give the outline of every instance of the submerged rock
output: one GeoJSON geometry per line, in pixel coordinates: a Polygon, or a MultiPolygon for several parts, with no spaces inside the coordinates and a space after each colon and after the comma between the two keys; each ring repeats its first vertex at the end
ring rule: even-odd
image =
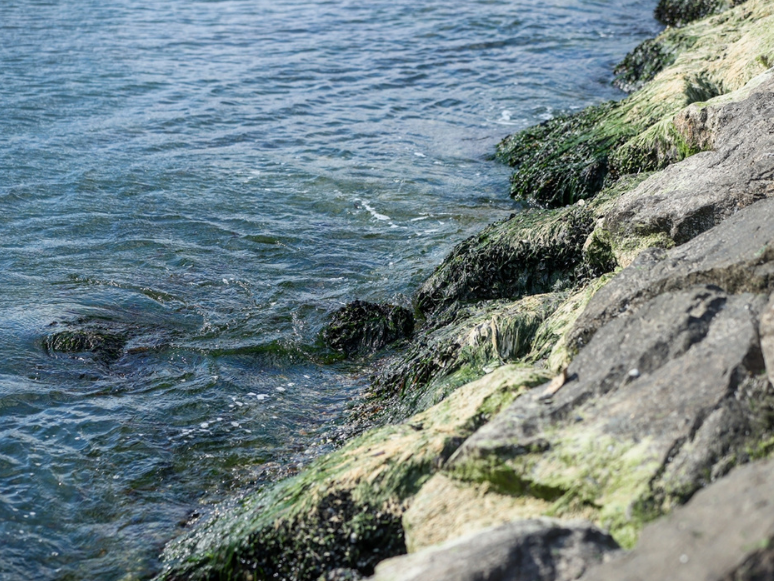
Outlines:
{"type": "Polygon", "coordinates": [[[612,538],[589,523],[581,521],[562,522],[554,519],[541,518],[509,523],[454,540],[440,546],[426,549],[417,553],[384,561],[377,566],[373,581],[572,581],[579,578],[587,568],[601,561],[604,555],[617,550],[618,546],[612,538]]]}
{"type": "Polygon", "coordinates": [[[761,581],[774,578],[774,499],[771,492],[774,479],[774,461],[770,460],[738,468],[729,475],[696,494],[686,506],[677,508],[671,515],[645,528],[635,549],[589,571],[582,579],[589,581],[649,581],[657,579],[670,579],[676,581],[761,581]]]}
{"type": "Polygon", "coordinates": [[[106,362],[112,362],[123,356],[124,348],[128,341],[128,333],[126,329],[117,328],[106,323],[93,322],[68,325],[68,328],[51,333],[44,340],[44,347],[51,353],[89,353],[99,360],[106,362]]]}
{"type": "Polygon", "coordinates": [[[335,312],[322,332],[323,339],[329,347],[348,356],[358,354],[362,355],[374,352],[399,339],[408,337],[413,333],[414,323],[413,314],[406,308],[394,305],[379,304],[356,300],[335,312]]]}

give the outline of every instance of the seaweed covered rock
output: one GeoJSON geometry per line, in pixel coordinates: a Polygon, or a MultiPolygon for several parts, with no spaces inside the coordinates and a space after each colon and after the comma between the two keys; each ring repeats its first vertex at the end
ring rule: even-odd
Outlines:
{"type": "Polygon", "coordinates": [[[506,138],[498,146],[499,158],[517,169],[511,179],[511,196],[523,199],[532,198],[549,207],[564,206],[589,197],[601,190],[609,170],[609,153],[635,134],[636,130],[615,121],[619,115],[620,105],[615,102],[607,102],[570,115],[561,115],[506,138]]]}
{"type": "Polygon", "coordinates": [[[588,568],[600,562],[604,556],[617,550],[618,546],[612,538],[589,523],[581,521],[562,522],[555,519],[542,518],[518,521],[487,529],[410,555],[386,560],[378,565],[372,581],[546,581],[572,581],[579,578],[588,568]]]}
{"type": "Polygon", "coordinates": [[[404,536],[401,520],[407,502],[470,434],[526,389],[543,382],[548,377],[544,371],[525,366],[508,365],[456,391],[442,402],[402,423],[383,426],[353,439],[339,449],[315,461],[301,473],[247,496],[236,506],[211,515],[187,534],[168,545],[163,555],[164,568],[158,580],[193,580],[239,578],[261,581],[278,578],[313,581],[338,569],[348,569],[362,575],[370,575],[377,561],[405,551],[404,536]]]}
{"type": "Polygon", "coordinates": [[[680,248],[647,254],[597,291],[576,323],[569,340],[581,350],[565,370],[551,382],[520,395],[512,404],[467,440],[439,473],[424,485],[404,517],[409,547],[419,547],[445,540],[443,535],[459,535],[461,510],[451,506],[466,505],[468,527],[542,515],[589,518],[608,529],[622,546],[632,547],[643,524],[688,499],[697,490],[727,473],[735,465],[757,458],[774,434],[774,390],[766,374],[767,303],[774,288],[774,199],[751,206],[680,248]]]}
{"type": "Polygon", "coordinates": [[[659,21],[669,26],[680,27],[692,22],[713,14],[718,14],[745,2],[747,0],[660,0],[655,10],[654,15],[659,21]]]}
{"type": "Polygon", "coordinates": [[[624,91],[630,93],[640,89],[660,72],[674,63],[679,54],[691,48],[701,38],[689,30],[673,28],[668,28],[655,38],[645,40],[631,51],[624,58],[614,69],[614,85],[624,91]]]}
{"type": "Polygon", "coordinates": [[[366,415],[370,421],[398,421],[439,402],[455,389],[480,377],[498,367],[523,357],[531,350],[533,337],[543,323],[557,308],[565,298],[565,292],[529,296],[516,301],[490,301],[460,309],[452,322],[442,326],[428,328],[419,332],[406,351],[395,356],[383,367],[374,379],[372,388],[366,397],[366,407],[378,408],[378,412],[366,415]]]}
{"type": "Polygon", "coordinates": [[[457,245],[450,254],[418,291],[415,300],[417,307],[425,316],[443,321],[448,318],[443,311],[451,310],[452,314],[460,304],[495,299],[512,298],[570,287],[585,275],[583,263],[583,247],[594,226],[594,213],[585,205],[576,205],[571,208],[556,210],[528,210],[513,216],[507,220],[493,224],[480,233],[457,245]]]}
{"type": "Polygon", "coordinates": [[[629,553],[621,553],[607,563],[592,568],[582,579],[586,581],[648,581],[656,579],[672,579],[676,581],[761,581],[774,578],[774,504],[771,493],[771,484],[774,480],[774,461],[768,460],[737,468],[730,474],[697,493],[686,506],[678,508],[664,519],[645,527],[637,547],[629,553]]]}
{"type": "Polygon", "coordinates": [[[122,356],[129,337],[128,329],[105,322],[93,321],[78,321],[67,325],[65,329],[58,330],[46,336],[43,342],[45,349],[50,353],[89,354],[99,361],[108,363],[117,360],[122,356]]]}
{"type": "Polygon", "coordinates": [[[335,312],[322,332],[323,339],[329,347],[348,356],[375,352],[393,342],[411,335],[414,327],[414,316],[408,309],[395,305],[379,304],[356,300],[335,312]]]}
{"type": "Polygon", "coordinates": [[[672,120],[681,109],[694,102],[700,102],[739,89],[774,63],[774,8],[769,1],[751,1],[719,15],[690,24],[678,31],[668,31],[629,60],[630,74],[621,71],[630,83],[638,84],[675,55],[674,61],[663,69],[638,91],[622,101],[592,106],[577,113],[559,116],[542,124],[505,138],[498,146],[498,157],[515,168],[510,192],[515,198],[532,200],[540,205],[554,207],[593,197],[608,182],[626,174],[660,169],[698,152],[673,125],[672,120]],[[645,62],[650,55],[657,57],[652,66],[645,62]]]}

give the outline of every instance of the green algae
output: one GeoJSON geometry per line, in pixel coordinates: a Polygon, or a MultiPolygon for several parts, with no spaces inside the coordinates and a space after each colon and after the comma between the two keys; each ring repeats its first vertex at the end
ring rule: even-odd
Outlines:
{"type": "Polygon", "coordinates": [[[557,374],[568,365],[574,353],[568,348],[566,336],[595,293],[614,277],[614,273],[609,273],[591,281],[578,291],[569,296],[541,325],[535,333],[530,351],[524,358],[524,362],[534,364],[542,361],[547,370],[557,374]]]}
{"type": "Polygon", "coordinates": [[[516,301],[495,301],[466,307],[459,310],[454,321],[442,327],[428,329],[421,333],[407,350],[388,363],[375,379],[372,388],[365,398],[381,409],[370,417],[377,422],[398,421],[438,403],[459,387],[506,363],[516,361],[530,350],[534,334],[542,323],[556,308],[563,296],[560,292],[529,297],[516,301]]]}
{"type": "Polygon", "coordinates": [[[670,125],[677,112],[693,102],[704,101],[740,88],[767,68],[761,63],[770,62],[774,40],[771,3],[751,0],[745,4],[679,29],[669,29],[622,64],[620,71],[624,82],[643,87],[625,100],[594,105],[574,114],[563,115],[505,138],[498,146],[498,157],[514,168],[511,184],[511,195],[517,199],[529,200],[541,206],[554,207],[571,204],[578,200],[591,198],[607,184],[628,173],[657,170],[697,152],[670,125]]]}
{"type": "Polygon", "coordinates": [[[400,521],[405,504],[473,431],[524,390],[544,382],[548,374],[530,367],[510,365],[456,391],[446,400],[404,423],[387,425],[370,431],[352,440],[340,449],[315,461],[301,473],[249,495],[236,506],[219,513],[167,547],[164,556],[167,565],[158,579],[168,581],[180,579],[266,579],[277,578],[314,580],[326,571],[338,567],[353,569],[363,574],[370,574],[376,561],[406,551],[400,521]]]}
{"type": "Polygon", "coordinates": [[[650,482],[661,468],[661,463],[649,449],[648,442],[622,442],[607,435],[589,431],[583,428],[568,427],[555,431],[544,440],[515,444],[507,452],[500,444],[495,455],[455,463],[447,474],[462,482],[487,483],[493,491],[501,494],[530,497],[550,503],[542,514],[548,516],[573,518],[582,515],[609,529],[610,533],[622,547],[631,548],[644,524],[661,514],[650,487],[650,482]]]}

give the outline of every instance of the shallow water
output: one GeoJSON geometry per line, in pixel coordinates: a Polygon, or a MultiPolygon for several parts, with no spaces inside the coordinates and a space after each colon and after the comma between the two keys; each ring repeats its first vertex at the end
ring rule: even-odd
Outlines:
{"type": "Polygon", "coordinates": [[[633,45],[657,31],[650,0],[499,0],[415,1],[187,0],[2,0],[0,10],[0,372],[0,579],[119,579],[152,574],[160,548],[192,512],[250,485],[268,465],[301,459],[366,381],[356,368],[323,362],[314,341],[327,313],[353,298],[404,302],[455,242],[514,209],[507,195],[507,170],[490,159],[496,142],[505,135],[563,111],[622,95],[610,86],[611,68],[633,45]],[[45,352],[45,336],[77,319],[98,320],[133,331],[126,354],[116,361],[45,352]]]}

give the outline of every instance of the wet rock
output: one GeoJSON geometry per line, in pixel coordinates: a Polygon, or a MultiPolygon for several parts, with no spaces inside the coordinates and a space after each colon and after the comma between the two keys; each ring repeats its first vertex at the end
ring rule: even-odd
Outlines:
{"type": "Polygon", "coordinates": [[[755,86],[742,101],[727,103],[724,98],[706,105],[689,107],[675,118],[674,124],[685,140],[697,149],[713,148],[666,168],[621,197],[605,218],[605,226],[615,237],[665,235],[679,245],[714,226],[737,211],[763,198],[774,196],[774,111],[774,73],[769,73],[754,81],[755,86]]]}
{"type": "Polygon", "coordinates": [[[615,78],[613,82],[614,86],[626,92],[634,92],[656,76],[661,70],[673,63],[676,57],[676,51],[666,43],[658,39],[648,39],[633,49],[614,69],[615,78]]]}
{"type": "MultiPolygon", "coordinates": [[[[450,460],[451,475],[466,482],[488,482],[495,490],[548,502],[553,515],[574,514],[583,510],[604,527],[624,546],[632,546],[643,523],[666,511],[738,463],[750,458],[750,447],[770,436],[774,405],[774,394],[766,376],[758,334],[759,317],[768,296],[750,293],[729,294],[713,286],[695,285],[682,290],[664,291],[613,318],[597,333],[567,368],[563,384],[552,390],[548,384],[527,392],[467,440],[450,460]]],[[[591,301],[595,304],[605,287],[591,301]]]]}
{"type": "Polygon", "coordinates": [[[623,78],[636,86],[651,75],[656,75],[638,91],[622,101],[596,105],[570,115],[561,115],[542,124],[505,138],[498,146],[498,157],[513,167],[511,194],[518,199],[529,199],[542,206],[555,207],[591,198],[608,183],[626,174],[662,169],[697,152],[673,126],[672,120],[679,111],[694,102],[705,101],[741,88],[749,81],[769,68],[774,61],[771,47],[774,39],[774,15],[768,3],[754,3],[734,8],[720,15],[693,23],[678,31],[667,31],[656,41],[642,48],[623,65],[623,78]],[[676,60],[667,66],[673,54],[676,60]]]}
{"type": "Polygon", "coordinates": [[[391,359],[379,372],[375,378],[369,396],[384,411],[376,414],[367,414],[370,420],[377,418],[381,421],[398,421],[439,402],[455,389],[478,378],[500,366],[524,356],[531,350],[533,338],[543,322],[551,315],[564,298],[564,293],[533,295],[517,301],[494,301],[459,309],[453,322],[435,328],[423,329],[416,335],[408,349],[391,359]]]}
{"type": "Polygon", "coordinates": [[[670,579],[676,581],[761,581],[774,578],[774,500],[771,493],[774,480],[774,461],[770,460],[741,467],[696,494],[686,506],[678,508],[667,517],[646,527],[635,549],[589,571],[582,579],[589,581],[648,581],[656,579],[670,579]]]}
{"type": "Polygon", "coordinates": [[[404,423],[382,426],[353,439],[337,450],[315,461],[300,474],[245,496],[237,505],[216,514],[167,546],[160,580],[198,580],[219,578],[290,579],[313,581],[335,569],[351,569],[366,575],[372,574],[374,565],[383,559],[406,551],[401,519],[406,502],[476,428],[489,419],[521,392],[545,380],[546,372],[523,366],[504,366],[485,377],[459,389],[442,402],[404,423]]]}
{"type": "Polygon", "coordinates": [[[583,521],[563,522],[552,519],[534,519],[510,523],[451,541],[443,545],[427,549],[417,553],[384,561],[377,566],[373,581],[569,581],[579,578],[588,567],[601,561],[604,555],[616,550],[618,546],[610,536],[583,521]]]}
{"type": "Polygon", "coordinates": [[[348,356],[372,353],[400,339],[408,337],[413,333],[414,319],[412,312],[403,307],[385,304],[379,304],[356,300],[335,312],[322,333],[323,340],[331,348],[348,356]]]}
{"type": "Polygon", "coordinates": [[[747,0],[660,0],[653,15],[661,22],[669,26],[680,27],[692,22],[713,14],[717,14],[736,6],[745,2],[747,0]]]}
{"type": "Polygon", "coordinates": [[[418,291],[415,300],[418,309],[427,317],[436,320],[435,325],[449,322],[460,304],[496,299],[515,299],[527,294],[536,294],[572,287],[586,275],[583,263],[583,247],[594,226],[594,216],[587,206],[576,205],[562,210],[533,210],[520,213],[507,220],[493,224],[480,233],[456,246],[450,254],[418,291]],[[443,311],[451,311],[450,316],[443,311]]]}
{"type": "Polygon", "coordinates": [[[77,322],[66,326],[67,328],[53,332],[44,339],[44,346],[48,352],[53,353],[83,354],[87,353],[104,362],[113,362],[122,356],[129,337],[127,330],[107,323],[93,322],[77,322]]]}

